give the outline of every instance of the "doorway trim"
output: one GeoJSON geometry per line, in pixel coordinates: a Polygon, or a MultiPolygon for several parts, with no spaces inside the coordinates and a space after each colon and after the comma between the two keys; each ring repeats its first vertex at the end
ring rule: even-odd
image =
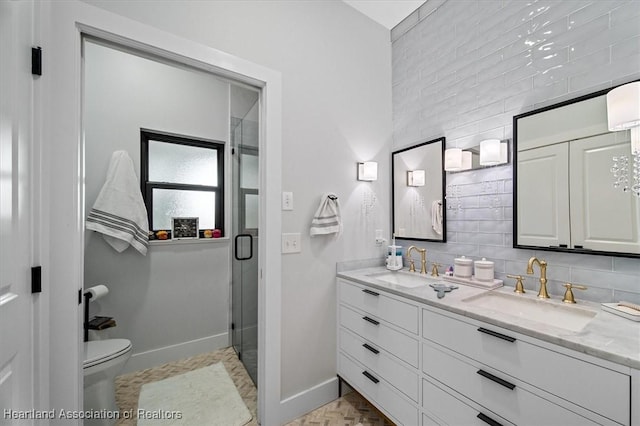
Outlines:
{"type": "Polygon", "coordinates": [[[81,36],[85,34],[143,51],[261,88],[260,107],[261,114],[260,149],[264,154],[260,160],[260,222],[258,306],[258,375],[261,385],[258,389],[258,410],[260,424],[280,424],[281,368],[280,364],[281,338],[281,264],[280,247],[281,217],[279,204],[281,187],[282,86],[280,73],[210,47],[172,34],[78,1],[44,2],[40,11],[44,27],[44,75],[43,133],[49,140],[43,140],[43,196],[41,201],[44,216],[48,217],[49,233],[44,239],[48,241],[49,268],[45,273],[50,291],[50,363],[55,366],[50,375],[51,407],[68,410],[82,410],[82,342],[78,293],[83,286],[84,228],[84,143],[82,131],[82,77],[81,36]]]}

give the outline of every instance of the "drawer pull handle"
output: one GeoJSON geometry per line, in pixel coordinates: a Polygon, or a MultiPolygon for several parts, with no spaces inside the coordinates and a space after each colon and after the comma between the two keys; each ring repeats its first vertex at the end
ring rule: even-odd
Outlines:
{"type": "Polygon", "coordinates": [[[502,424],[494,420],[486,415],[482,413],[478,413],[477,418],[490,425],[491,426],[502,426],[502,424]]]}
{"type": "Polygon", "coordinates": [[[486,378],[507,388],[511,390],[515,389],[516,385],[509,382],[481,369],[477,371],[477,375],[478,374],[486,378]]]}
{"type": "Polygon", "coordinates": [[[377,355],[378,353],[379,355],[379,350],[378,350],[366,343],[365,342],[362,346],[373,353],[377,355]]]}
{"type": "Polygon", "coordinates": [[[364,289],[361,291],[367,294],[375,296],[379,296],[380,294],[374,291],[368,289],[364,289]]]}
{"type": "Polygon", "coordinates": [[[362,319],[375,325],[379,325],[380,324],[379,321],[377,321],[367,316],[363,316],[362,319]]]}
{"type": "Polygon", "coordinates": [[[511,342],[515,342],[516,340],[517,339],[500,333],[481,327],[477,329],[477,331],[505,340],[511,342]]]}
{"type": "Polygon", "coordinates": [[[366,371],[364,371],[361,373],[374,383],[379,383],[379,379],[378,379],[368,372],[366,371]]]}

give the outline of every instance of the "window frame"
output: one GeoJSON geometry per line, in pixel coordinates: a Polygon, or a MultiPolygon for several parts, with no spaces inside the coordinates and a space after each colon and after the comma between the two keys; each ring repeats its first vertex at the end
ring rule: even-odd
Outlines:
{"type": "MultiPolygon", "coordinates": [[[[140,161],[141,165],[141,190],[147,211],[150,231],[155,232],[161,230],[154,227],[153,222],[153,189],[204,191],[215,193],[215,206],[214,217],[216,228],[221,230],[222,236],[226,236],[225,231],[225,224],[224,209],[225,201],[224,197],[225,177],[224,167],[225,143],[220,141],[163,133],[151,130],[140,129],[141,153],[140,161]],[[215,186],[149,181],[149,141],[161,142],[210,149],[217,151],[217,174],[218,184],[215,186]]],[[[203,229],[198,232],[202,236],[203,229]]]]}

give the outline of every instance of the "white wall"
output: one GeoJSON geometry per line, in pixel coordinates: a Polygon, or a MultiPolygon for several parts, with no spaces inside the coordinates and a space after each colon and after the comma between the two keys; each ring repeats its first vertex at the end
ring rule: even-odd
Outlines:
{"type": "MultiPolygon", "coordinates": [[[[393,89],[394,147],[400,148],[424,139],[445,136],[449,147],[468,148],[487,138],[513,139],[512,116],[640,78],[640,1],[562,1],[512,2],[477,0],[460,1],[430,0],[393,31],[393,89]]],[[[494,261],[498,277],[506,279],[504,274],[525,274],[527,258],[536,254],[549,263],[548,273],[550,293],[561,296],[564,282],[584,283],[590,288],[576,296],[596,301],[630,300],[640,304],[640,259],[570,254],[513,249],[512,166],[508,165],[477,171],[447,174],[449,207],[460,205],[461,209],[447,211],[448,243],[427,245],[430,259],[449,265],[459,254],[477,258],[485,257],[494,261]],[[459,196],[452,195],[454,186],[459,196]]],[[[524,283],[529,290],[537,287],[537,279],[529,279],[524,283]]]]}
{"type": "Polygon", "coordinates": [[[391,67],[389,32],[340,1],[295,2],[287,1],[262,1],[154,2],[88,1],[94,5],[230,53],[281,72],[283,88],[282,190],[294,192],[294,210],[283,214],[282,232],[300,232],[302,236],[302,253],[282,256],[282,399],[286,398],[335,378],[335,269],[337,261],[379,257],[384,251],[374,243],[375,229],[382,229],[388,236],[390,221],[391,67]],[[339,237],[308,237],[308,231],[312,217],[324,191],[334,191],[339,195],[344,219],[344,233],[339,237]],[[373,183],[356,182],[356,161],[375,160],[380,163],[379,180],[373,183]]]}
{"type": "MultiPolygon", "coordinates": [[[[107,296],[90,304],[91,315],[114,316],[117,327],[97,333],[97,338],[122,337],[132,340],[133,356],[127,365],[127,371],[144,368],[173,359],[178,354],[185,356],[226,346],[228,342],[230,262],[229,240],[186,243],[151,243],[146,257],[131,248],[119,253],[112,249],[97,232],[87,231],[85,249],[85,288],[99,284],[106,284],[111,291],[107,296]],[[199,341],[191,347],[188,342],[199,341]]],[[[140,128],[189,136],[227,141],[229,133],[229,84],[207,74],[157,62],[88,41],[84,48],[85,72],[85,112],[84,116],[86,175],[86,214],[90,210],[104,182],[111,154],[114,150],[126,150],[132,159],[138,176],[140,176],[140,128]]]]}

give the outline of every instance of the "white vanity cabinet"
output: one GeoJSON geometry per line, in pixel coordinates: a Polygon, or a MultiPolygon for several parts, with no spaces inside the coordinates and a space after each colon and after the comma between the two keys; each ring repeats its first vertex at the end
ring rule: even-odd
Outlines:
{"type": "Polygon", "coordinates": [[[394,422],[403,425],[621,425],[638,426],[636,417],[632,418],[632,398],[637,398],[637,376],[631,377],[637,370],[490,324],[396,294],[338,277],[338,375],[394,422]]]}
{"type": "Polygon", "coordinates": [[[624,368],[551,345],[517,333],[433,308],[424,308],[423,313],[423,372],[428,376],[427,380],[437,381],[453,392],[460,394],[512,423],[521,425],[556,424],[560,425],[630,424],[631,399],[630,390],[631,378],[624,368]]]}
{"type": "Polygon", "coordinates": [[[390,419],[397,424],[410,426],[419,424],[419,412],[418,405],[420,392],[419,353],[419,342],[420,310],[418,304],[397,296],[338,279],[338,375],[365,397],[390,419]]]}

